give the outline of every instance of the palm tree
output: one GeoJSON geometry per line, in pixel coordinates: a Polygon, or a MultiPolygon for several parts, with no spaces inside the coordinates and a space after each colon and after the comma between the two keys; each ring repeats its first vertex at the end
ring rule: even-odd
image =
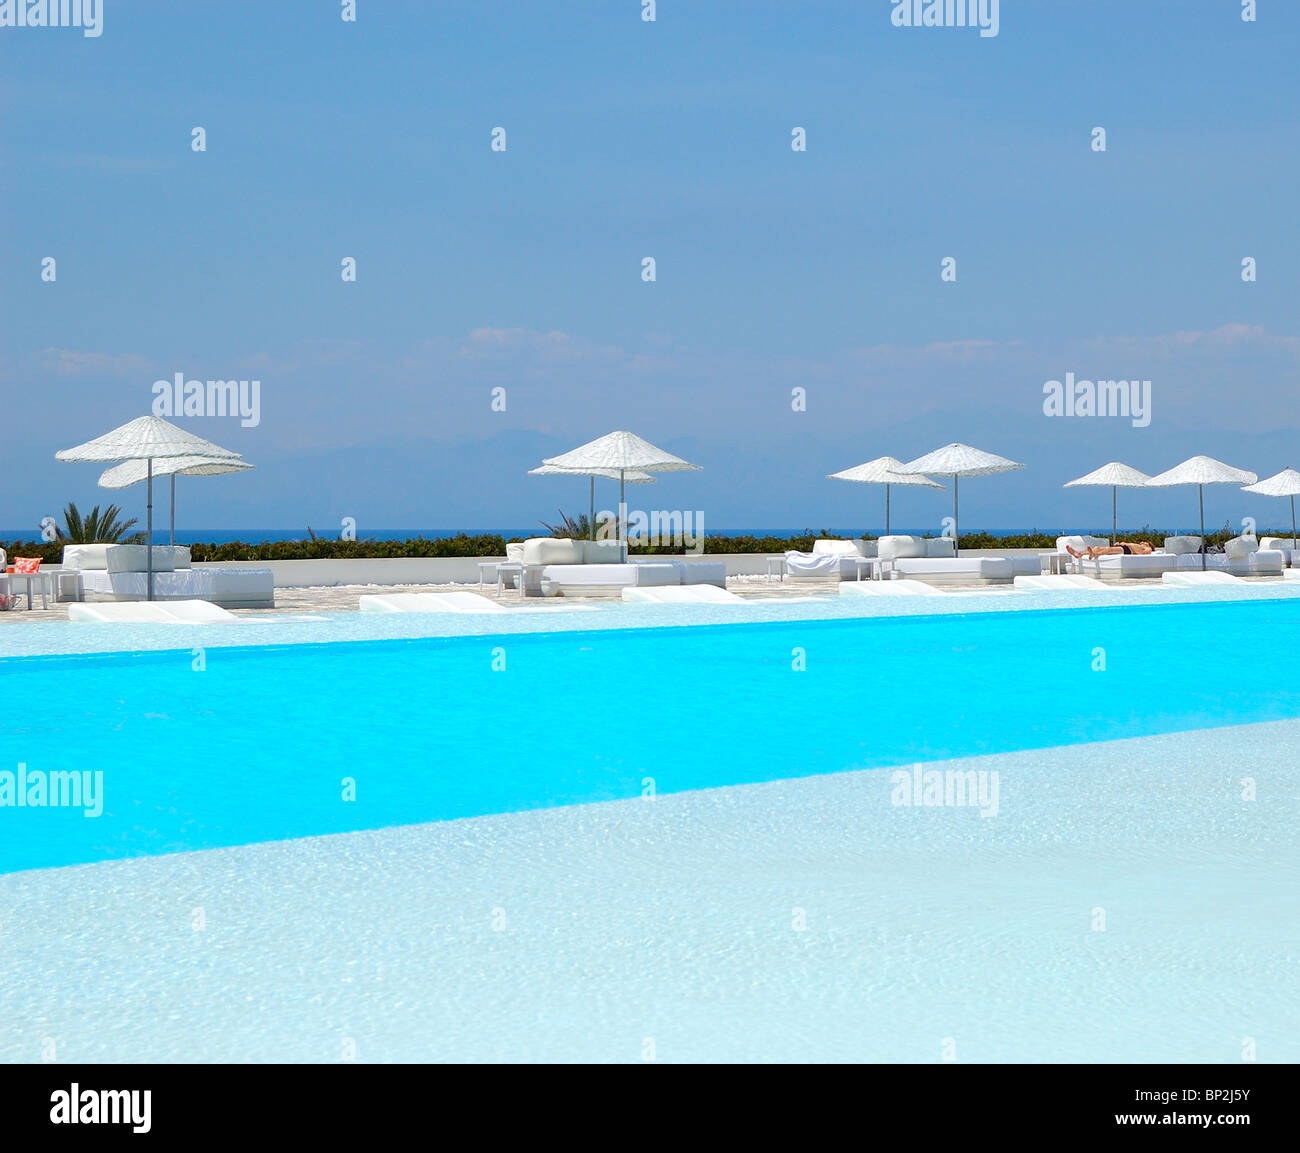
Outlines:
{"type": "Polygon", "coordinates": [[[547,529],[553,537],[581,540],[587,539],[591,530],[588,515],[580,514],[576,517],[571,517],[559,510],[561,521],[560,525],[552,525],[545,521],[540,521],[543,527],[547,529]]]}
{"type": "Polygon", "coordinates": [[[108,505],[101,514],[99,506],[94,506],[88,515],[83,518],[74,502],[69,502],[64,512],[65,527],[56,530],[59,541],[71,543],[143,543],[144,533],[138,533],[125,537],[130,529],[138,523],[136,517],[123,522],[118,519],[122,509],[116,505],[108,505]]]}

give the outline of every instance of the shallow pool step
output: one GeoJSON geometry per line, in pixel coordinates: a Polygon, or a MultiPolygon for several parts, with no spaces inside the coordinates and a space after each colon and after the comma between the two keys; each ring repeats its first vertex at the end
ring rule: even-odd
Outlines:
{"type": "Polygon", "coordinates": [[[1229,573],[1218,570],[1176,570],[1166,572],[1161,576],[1164,583],[1180,587],[1195,587],[1209,585],[1238,585],[1246,583],[1240,578],[1229,573]]]}
{"type": "Polygon", "coordinates": [[[449,592],[445,593],[409,593],[367,594],[360,597],[360,612],[405,613],[501,613],[507,611],[502,605],[479,594],[468,592],[449,592]]]}
{"type": "Polygon", "coordinates": [[[694,585],[672,586],[624,587],[621,591],[622,601],[636,603],[679,603],[746,604],[745,599],[725,589],[710,584],[692,584],[694,585]]]}
{"type": "Polygon", "coordinates": [[[921,581],[907,579],[886,580],[846,581],[839,584],[840,595],[861,596],[943,596],[950,595],[945,591],[921,581]]]}
{"type": "Polygon", "coordinates": [[[1080,574],[1043,574],[1041,575],[1016,575],[1013,582],[1016,588],[1031,591],[1069,591],[1073,590],[1114,591],[1114,588],[1095,578],[1080,574]]]}
{"type": "Polygon", "coordinates": [[[68,616],[70,621],[101,623],[180,623],[201,624],[237,621],[238,617],[225,609],[206,601],[198,600],[177,600],[173,601],[109,602],[75,602],[68,605],[68,616]]]}

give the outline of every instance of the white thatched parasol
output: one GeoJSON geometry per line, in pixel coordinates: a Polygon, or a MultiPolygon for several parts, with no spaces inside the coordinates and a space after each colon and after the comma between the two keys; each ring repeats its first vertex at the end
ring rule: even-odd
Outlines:
{"type": "Polygon", "coordinates": [[[75,462],[102,462],[135,460],[146,462],[148,571],[147,582],[147,599],[153,600],[152,535],[152,481],[153,463],[156,459],[185,456],[227,460],[238,459],[239,454],[227,450],[155,416],[144,416],[136,419],[84,444],[55,453],[56,460],[75,462]]]}
{"type": "Polygon", "coordinates": [[[952,443],[901,466],[898,471],[905,474],[916,474],[952,477],[953,482],[954,510],[954,551],[959,553],[959,479],[963,477],[976,477],[1023,469],[1024,465],[961,443],[952,443]]]}
{"type": "Polygon", "coordinates": [[[593,469],[610,470],[618,473],[620,481],[619,522],[619,539],[624,539],[625,505],[623,489],[628,471],[660,472],[686,470],[698,470],[700,466],[694,465],[659,448],[630,432],[620,430],[608,434],[561,455],[543,460],[545,465],[586,472],[593,469]]]}
{"type": "Polygon", "coordinates": [[[1063,487],[1086,486],[1112,486],[1112,534],[1111,543],[1114,544],[1117,536],[1117,502],[1116,491],[1118,487],[1146,487],[1152,478],[1137,470],[1120,462],[1110,462],[1088,474],[1066,483],[1063,487]]]}
{"type": "Polygon", "coordinates": [[[902,462],[890,456],[884,456],[857,466],[828,475],[828,479],[835,479],[860,483],[884,484],[886,493],[886,508],[885,535],[890,535],[890,498],[892,485],[902,485],[931,488],[940,490],[944,487],[924,475],[900,473],[896,470],[902,467],[902,462]]]}
{"type": "Polygon", "coordinates": [[[1271,477],[1244,487],[1243,491],[1274,497],[1290,497],[1293,531],[1292,549],[1297,549],[1295,496],[1300,493],[1300,473],[1289,467],[1271,477]]]}
{"type": "MultiPolygon", "coordinates": [[[[606,468],[588,469],[574,469],[545,464],[529,471],[529,475],[557,475],[572,476],[585,475],[590,478],[589,497],[589,538],[595,540],[594,499],[594,480],[597,476],[608,479],[620,479],[620,473],[616,470],[606,468]]],[[[621,477],[629,484],[656,484],[654,477],[641,470],[630,470],[621,477]]]]}
{"type": "Polygon", "coordinates": [[[1197,455],[1170,469],[1151,478],[1147,484],[1151,487],[1168,487],[1186,485],[1197,485],[1200,508],[1201,553],[1203,570],[1207,567],[1205,546],[1203,489],[1206,484],[1231,484],[1242,486],[1253,484],[1257,481],[1257,474],[1233,467],[1204,455],[1197,455]]]}
{"type": "Polygon", "coordinates": [[[150,470],[155,477],[168,476],[170,481],[170,502],[169,543],[174,545],[175,511],[175,479],[177,475],[194,476],[213,476],[251,470],[254,466],[241,460],[207,458],[192,456],[158,458],[151,462],[136,460],[130,460],[106,470],[100,477],[98,483],[101,488],[120,489],[148,480],[150,470]]]}

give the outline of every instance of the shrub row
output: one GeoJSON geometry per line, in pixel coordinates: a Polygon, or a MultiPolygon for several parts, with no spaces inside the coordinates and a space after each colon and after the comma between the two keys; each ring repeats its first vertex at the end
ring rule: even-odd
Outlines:
{"type": "MultiPolygon", "coordinates": [[[[475,557],[504,555],[507,539],[498,534],[460,535],[443,539],[414,538],[402,541],[316,539],[249,544],[242,542],[191,544],[192,559],[197,562],[326,559],[475,557]]],[[[705,554],[742,553],[778,554],[787,550],[812,551],[814,540],[834,534],[808,530],[788,537],[740,535],[736,536],[707,536],[703,545],[705,554]]],[[[1027,534],[999,537],[986,533],[962,534],[962,549],[1054,549],[1057,534],[1033,531],[1027,534]]],[[[39,556],[47,565],[60,563],[63,542],[24,541],[0,542],[8,556],[39,556]]],[[[1149,540],[1158,547],[1169,532],[1147,528],[1119,534],[1120,541],[1149,540]]],[[[669,546],[633,547],[633,555],[679,554],[683,549],[669,546]]],[[[1226,540],[1237,534],[1227,525],[1219,531],[1206,534],[1211,547],[1221,547],[1226,540]]],[[[1277,530],[1258,535],[1289,535],[1287,531],[1277,530]]]]}

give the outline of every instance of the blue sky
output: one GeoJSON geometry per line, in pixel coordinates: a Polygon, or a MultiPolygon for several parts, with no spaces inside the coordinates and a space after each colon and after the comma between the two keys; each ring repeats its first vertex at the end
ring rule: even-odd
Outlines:
{"type": "MultiPolygon", "coordinates": [[[[360,0],[355,24],[341,22],[338,3],[104,2],[104,34],[0,27],[0,200],[2,529],[30,528],[69,501],[105,500],[94,466],[55,464],[53,453],[148,411],[157,378],[260,378],[260,424],[210,416],[179,421],[257,463],[252,474],[186,484],[184,520],[207,527],[371,526],[515,526],[586,505],[586,483],[524,476],[538,461],[615,428],[628,428],[704,467],[633,493],[651,507],[704,509],[707,527],[880,525],[881,493],[823,476],[883,453],[907,459],[956,439],[1026,462],[1024,472],[963,484],[962,528],[1093,526],[1109,521],[1109,494],[1060,486],[1112,458],[1155,473],[1201,451],[1266,475],[1300,463],[1296,302],[1299,4],[1260,0],[1257,23],[1242,23],[1238,0],[1002,0],[998,37],[958,28],[893,28],[890,3],[663,2],[649,25],[637,0],[519,5],[360,0]],[[1065,375],[1152,380],[1152,423],[1043,416],[1042,383],[1065,375]],[[940,282],[940,261],[956,258],[957,282],[940,282]],[[345,256],[358,260],[356,283],[339,279],[345,256]],[[1242,282],[1242,258],[1258,260],[1258,281],[1242,282]],[[807,129],[807,152],[790,150],[793,127],[807,129]],[[190,151],[194,126],[207,130],[207,152],[190,151]],[[57,258],[57,282],[39,278],[45,256],[57,258]],[[807,389],[807,412],[791,411],[793,387],[807,389]],[[1092,151],[1094,125],[1107,129],[1107,152],[1092,151]],[[490,150],[494,127],[506,128],[506,152],[490,150]],[[656,259],[656,282],[641,281],[644,256],[656,259]],[[496,386],[507,389],[505,413],[490,410],[496,386]]],[[[1131,523],[1193,524],[1196,495],[1176,490],[1126,495],[1131,523]]],[[[1283,521],[1286,504],[1222,490],[1207,499],[1207,519],[1283,521]]],[[[896,494],[895,522],[939,529],[947,494],[896,494]]],[[[130,489],[123,502],[142,515],[144,494],[130,489]]]]}

